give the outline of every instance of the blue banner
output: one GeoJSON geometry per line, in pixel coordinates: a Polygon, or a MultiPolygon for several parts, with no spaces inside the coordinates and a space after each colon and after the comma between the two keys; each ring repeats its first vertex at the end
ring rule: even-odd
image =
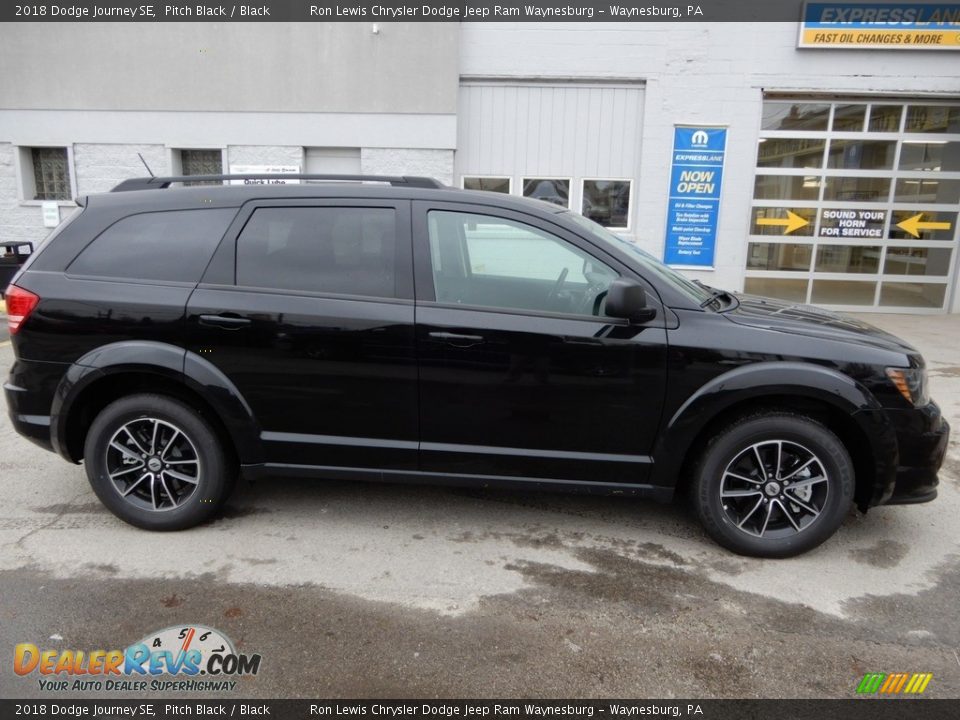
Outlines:
{"type": "Polygon", "coordinates": [[[713,267],[727,130],[716,127],[675,127],[666,235],[665,262],[670,265],[713,267]]]}

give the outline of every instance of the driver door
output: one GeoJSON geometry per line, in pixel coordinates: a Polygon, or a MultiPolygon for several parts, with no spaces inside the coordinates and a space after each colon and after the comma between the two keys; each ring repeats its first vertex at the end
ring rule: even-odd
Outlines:
{"type": "MultiPolygon", "coordinates": [[[[650,452],[658,426],[665,385],[666,338],[662,314],[642,327],[603,315],[604,296],[610,281],[630,271],[579,237],[551,223],[525,214],[483,206],[414,202],[417,347],[420,371],[420,468],[428,472],[641,484],[648,477],[650,452]]],[[[650,302],[660,305],[650,292],[650,302]]]]}

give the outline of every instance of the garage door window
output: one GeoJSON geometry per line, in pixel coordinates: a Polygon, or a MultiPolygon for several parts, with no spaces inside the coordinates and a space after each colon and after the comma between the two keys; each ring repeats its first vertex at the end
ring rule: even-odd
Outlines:
{"type": "Polygon", "coordinates": [[[494,192],[505,194],[510,194],[511,190],[511,179],[508,177],[465,177],[462,179],[463,189],[472,190],[494,192]]]}
{"type": "Polygon", "coordinates": [[[582,204],[581,215],[605,227],[615,229],[629,229],[631,182],[627,180],[598,180],[584,180],[582,187],[582,204]]]}
{"type": "Polygon", "coordinates": [[[958,204],[960,200],[960,104],[880,101],[819,102],[769,98],[764,104],[751,216],[745,287],[748,292],[838,307],[943,311],[950,294],[949,282],[956,259],[958,204]]]}
{"type": "Polygon", "coordinates": [[[536,199],[564,207],[569,207],[570,191],[570,179],[543,178],[523,178],[523,193],[524,197],[536,199]]]}

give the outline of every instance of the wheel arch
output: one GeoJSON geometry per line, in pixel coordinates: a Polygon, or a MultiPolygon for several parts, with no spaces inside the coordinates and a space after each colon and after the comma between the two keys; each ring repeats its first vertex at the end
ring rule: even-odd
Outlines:
{"type": "Polygon", "coordinates": [[[826,426],[841,440],[851,457],[856,475],[855,502],[862,511],[875,504],[890,483],[897,465],[896,437],[877,401],[867,389],[848,376],[829,368],[798,363],[762,363],[735,369],[716,378],[702,387],[673,414],[660,434],[654,453],[654,484],[673,485],[682,492],[689,480],[690,471],[711,438],[732,422],[747,415],[768,411],[784,410],[810,417],[826,426]]]}
{"type": "Polygon", "coordinates": [[[179,347],[155,342],[122,342],[105,346],[89,353],[72,365],[62,379],[54,396],[51,415],[51,436],[55,450],[68,461],[76,463],[82,460],[86,431],[96,414],[112,401],[128,395],[143,392],[170,396],[192,407],[213,426],[231,459],[238,463],[263,462],[259,427],[249,406],[232,383],[211,363],[179,347]]]}

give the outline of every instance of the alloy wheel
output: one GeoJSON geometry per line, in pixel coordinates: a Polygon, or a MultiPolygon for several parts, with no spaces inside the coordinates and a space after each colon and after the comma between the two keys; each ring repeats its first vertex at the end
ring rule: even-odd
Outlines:
{"type": "Polygon", "coordinates": [[[797,442],[775,439],[752,444],[737,454],[724,470],[720,485],[720,501],[727,518],[742,532],[761,538],[783,538],[806,531],[822,514],[830,489],[830,482],[823,462],[813,451],[797,442]]]}
{"type": "Polygon", "coordinates": [[[201,465],[199,455],[193,442],[182,429],[167,421],[151,417],[143,417],[124,424],[111,437],[106,450],[106,469],[112,486],[124,500],[139,508],[154,511],[168,511],[180,507],[194,494],[201,478],[201,465]]]}

